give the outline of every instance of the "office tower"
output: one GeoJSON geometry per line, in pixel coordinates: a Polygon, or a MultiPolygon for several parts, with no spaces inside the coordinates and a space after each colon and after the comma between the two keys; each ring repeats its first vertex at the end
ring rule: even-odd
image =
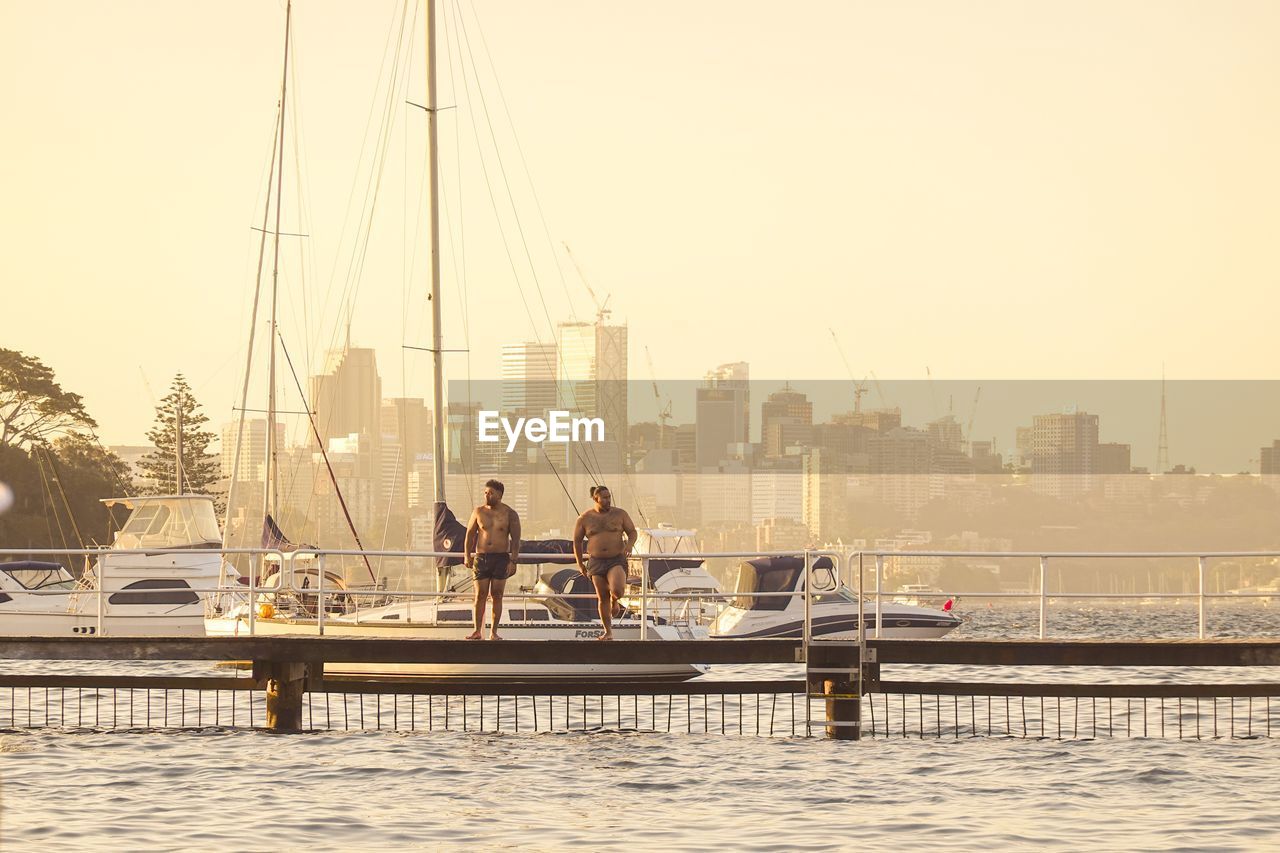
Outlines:
{"type": "MultiPolygon", "coordinates": [[[[238,470],[233,472],[235,464],[237,439],[240,435],[240,421],[236,420],[224,424],[221,431],[220,454],[220,473],[223,478],[235,477],[239,482],[262,481],[265,464],[267,419],[263,418],[245,419],[243,430],[238,470]]],[[[277,421],[275,446],[278,450],[283,448],[285,435],[284,424],[277,421]]]]}
{"type": "Polygon", "coordinates": [[[558,407],[556,390],[557,368],[557,347],[555,343],[524,342],[503,345],[501,357],[502,407],[504,415],[516,416],[528,413],[545,417],[547,412],[558,407]]]}
{"type": "Polygon", "coordinates": [[[875,488],[879,500],[910,519],[931,499],[932,487],[930,475],[932,468],[932,453],[928,434],[915,428],[898,427],[868,439],[868,450],[875,488]]]}
{"type": "Polygon", "coordinates": [[[849,522],[847,493],[848,471],[846,462],[837,455],[820,448],[813,448],[802,456],[802,505],[803,521],[816,544],[829,544],[843,535],[849,522]]]}
{"type": "Polygon", "coordinates": [[[1098,448],[1098,462],[1097,473],[1105,475],[1116,474],[1129,474],[1131,470],[1131,448],[1129,444],[1115,443],[1099,443],[1098,448]]]}
{"type": "Polygon", "coordinates": [[[366,348],[347,347],[328,352],[324,372],[310,378],[310,398],[320,439],[326,448],[331,438],[346,438],[352,434],[367,436],[367,452],[376,452],[380,437],[382,394],[381,380],[378,374],[375,350],[366,348]]]}
{"type": "Polygon", "coordinates": [[[751,478],[751,523],[759,525],[769,520],[786,520],[794,522],[802,522],[804,518],[803,507],[803,487],[802,458],[798,455],[785,460],[788,464],[753,470],[751,478]]]}
{"type": "Polygon", "coordinates": [[[417,459],[421,454],[430,454],[432,449],[431,414],[422,398],[389,398],[383,400],[380,412],[381,488],[384,498],[383,505],[395,513],[403,514],[409,508],[408,481],[417,459]]]}
{"type": "Polygon", "coordinates": [[[626,324],[605,324],[602,319],[594,323],[572,322],[559,324],[557,331],[556,371],[560,381],[561,404],[576,416],[602,418],[605,429],[604,440],[589,448],[590,454],[584,462],[599,478],[621,473],[628,426],[627,352],[628,348],[628,333],[626,324]]]}
{"type": "Polygon", "coordinates": [[[1076,498],[1087,492],[1093,487],[1099,461],[1098,416],[1082,412],[1069,412],[1034,416],[1031,431],[1031,453],[1032,487],[1036,491],[1062,499],[1076,498]]]}
{"type": "Polygon", "coordinates": [[[1260,451],[1260,473],[1263,475],[1276,476],[1280,476],[1280,439],[1276,439],[1273,443],[1271,447],[1263,447],[1260,451]]]}
{"type": "Polygon", "coordinates": [[[787,384],[782,390],[771,393],[761,407],[761,435],[765,458],[774,458],[783,456],[787,447],[812,444],[813,432],[812,404],[804,394],[791,390],[787,384]]]}
{"type": "Polygon", "coordinates": [[[746,362],[738,362],[719,366],[706,374],[703,386],[695,391],[695,464],[698,471],[716,470],[721,462],[728,457],[728,445],[749,442],[749,371],[746,362]]]}

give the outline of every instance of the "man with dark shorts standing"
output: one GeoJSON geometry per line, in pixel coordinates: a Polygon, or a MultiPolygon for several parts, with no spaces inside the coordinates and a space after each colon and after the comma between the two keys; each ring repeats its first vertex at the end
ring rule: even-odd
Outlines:
{"type": "Polygon", "coordinates": [[[605,486],[599,485],[590,489],[595,506],[584,512],[577,520],[572,537],[573,549],[579,570],[592,581],[598,595],[600,616],[604,630],[600,640],[613,640],[612,619],[620,617],[624,613],[620,600],[625,591],[628,557],[637,539],[637,531],[627,511],[612,506],[610,490],[605,486]],[[582,543],[586,539],[587,561],[583,560],[582,543]]]}
{"type": "Polygon", "coordinates": [[[493,603],[493,622],[489,640],[499,640],[498,627],[502,612],[502,603],[506,580],[515,574],[518,563],[521,529],[518,514],[502,502],[504,484],[492,479],[485,483],[484,492],[485,503],[475,508],[468,524],[464,542],[464,564],[472,570],[475,585],[474,630],[466,639],[481,640],[487,599],[491,598],[493,603]]]}

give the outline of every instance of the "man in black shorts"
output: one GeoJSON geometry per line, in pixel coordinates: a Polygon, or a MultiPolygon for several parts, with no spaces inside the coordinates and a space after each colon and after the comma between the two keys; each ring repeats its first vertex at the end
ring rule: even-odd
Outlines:
{"type": "Polygon", "coordinates": [[[502,614],[502,601],[506,580],[516,573],[520,541],[520,521],[517,513],[502,502],[505,487],[498,480],[488,480],[484,487],[485,504],[475,508],[468,525],[464,542],[464,564],[472,569],[475,586],[474,619],[474,631],[466,639],[481,640],[487,600],[491,598],[493,603],[493,622],[489,639],[499,640],[498,627],[502,614]]]}
{"type": "Polygon", "coordinates": [[[574,553],[580,571],[592,581],[597,593],[602,624],[604,629],[601,640],[613,640],[612,619],[620,617],[624,613],[620,600],[625,592],[628,557],[637,539],[637,531],[627,512],[611,505],[611,494],[607,486],[599,485],[591,488],[594,507],[582,513],[576,523],[572,538],[574,553]],[[582,544],[586,540],[587,562],[583,561],[582,544]]]}

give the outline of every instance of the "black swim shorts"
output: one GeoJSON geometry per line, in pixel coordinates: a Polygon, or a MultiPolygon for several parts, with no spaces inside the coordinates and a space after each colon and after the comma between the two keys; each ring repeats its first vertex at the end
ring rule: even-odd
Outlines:
{"type": "Polygon", "coordinates": [[[623,555],[618,555],[611,557],[589,557],[587,563],[588,575],[607,578],[611,569],[615,566],[621,567],[625,577],[627,569],[627,558],[623,555]]]}
{"type": "Polygon", "coordinates": [[[477,580],[485,579],[494,580],[506,580],[508,576],[510,557],[509,553],[501,552],[499,553],[477,553],[474,559],[473,578],[477,580]]]}

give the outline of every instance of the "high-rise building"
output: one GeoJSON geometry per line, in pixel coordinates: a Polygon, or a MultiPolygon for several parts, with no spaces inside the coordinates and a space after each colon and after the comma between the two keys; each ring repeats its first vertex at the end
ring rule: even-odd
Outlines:
{"type": "Polygon", "coordinates": [[[626,324],[609,324],[599,321],[594,323],[572,322],[559,324],[557,332],[556,370],[560,381],[561,403],[576,416],[602,418],[605,429],[604,441],[613,444],[611,449],[596,447],[592,464],[601,476],[620,473],[622,464],[622,454],[627,438],[628,416],[627,362],[628,333],[626,324]]]}
{"type": "Polygon", "coordinates": [[[875,490],[880,501],[911,519],[932,497],[931,473],[933,464],[933,457],[928,433],[909,427],[898,427],[868,439],[870,468],[874,477],[875,490]]]}
{"type": "MultiPolygon", "coordinates": [[[[239,462],[239,470],[234,472],[237,442],[240,431],[240,421],[236,420],[224,424],[221,431],[220,454],[220,473],[223,478],[235,476],[238,481],[262,481],[265,466],[267,420],[263,418],[245,419],[239,462]]],[[[285,435],[284,424],[277,421],[275,447],[279,449],[283,448],[285,435]]]]}
{"type": "Polygon", "coordinates": [[[926,429],[935,448],[948,451],[960,452],[964,442],[963,431],[961,426],[954,415],[946,415],[926,424],[926,429]]]}
{"type": "Polygon", "coordinates": [[[346,438],[352,434],[367,436],[369,451],[376,451],[381,431],[382,386],[377,370],[375,349],[348,347],[328,352],[324,372],[310,378],[310,398],[315,415],[316,427],[322,443],[327,446],[331,438],[346,438]]]}
{"type": "Polygon", "coordinates": [[[404,513],[409,508],[408,480],[418,456],[432,451],[431,415],[422,398],[389,398],[382,401],[380,422],[381,450],[381,488],[384,498],[383,505],[393,512],[404,513]]]}
{"type": "Polygon", "coordinates": [[[1104,475],[1119,474],[1129,474],[1131,470],[1131,448],[1129,444],[1115,443],[1099,443],[1098,448],[1098,462],[1097,473],[1104,475]]]}
{"type": "Polygon", "coordinates": [[[557,347],[555,343],[524,342],[503,345],[501,356],[502,406],[506,414],[536,413],[541,416],[557,407],[557,347]]]}
{"type": "Polygon", "coordinates": [[[1076,498],[1091,490],[1099,468],[1099,420],[1097,415],[1091,415],[1086,412],[1067,412],[1034,416],[1031,431],[1031,456],[1032,486],[1034,490],[1060,498],[1076,498]]]}
{"type": "Polygon", "coordinates": [[[786,460],[792,464],[753,470],[751,478],[751,523],[759,525],[770,519],[802,522],[804,518],[803,507],[803,477],[801,456],[796,456],[786,460]]]}
{"type": "Polygon", "coordinates": [[[1276,439],[1273,443],[1271,447],[1263,447],[1260,451],[1260,473],[1264,475],[1280,475],[1280,439],[1276,439]]]}
{"type": "Polygon", "coordinates": [[[746,362],[738,362],[720,366],[707,373],[703,386],[695,390],[695,464],[698,471],[715,470],[729,454],[728,447],[733,444],[742,444],[750,441],[749,418],[749,370],[746,362]]]}
{"type": "Polygon", "coordinates": [[[803,521],[815,542],[823,544],[830,543],[843,534],[849,522],[847,493],[848,473],[846,461],[822,448],[813,448],[802,456],[802,507],[803,521]]]}
{"type": "Polygon", "coordinates": [[[765,457],[783,457],[786,448],[799,445],[804,446],[812,443],[813,429],[812,404],[805,394],[791,390],[788,384],[783,389],[770,394],[761,407],[761,436],[765,457]]]}

